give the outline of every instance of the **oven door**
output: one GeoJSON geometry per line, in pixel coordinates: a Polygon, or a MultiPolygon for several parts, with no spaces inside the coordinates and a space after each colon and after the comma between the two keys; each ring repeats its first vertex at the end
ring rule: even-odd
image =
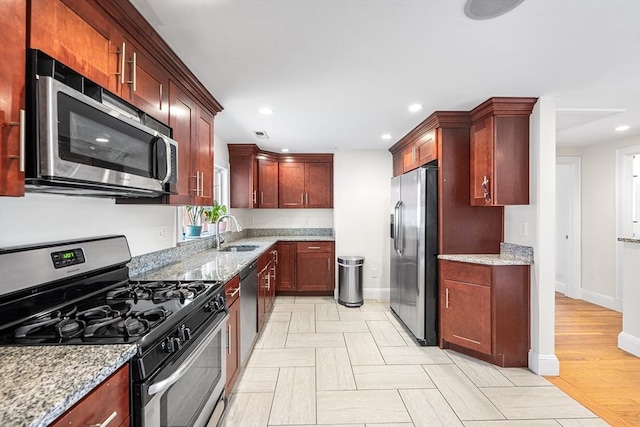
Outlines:
{"type": "Polygon", "coordinates": [[[100,184],[147,190],[156,193],[166,192],[166,184],[176,180],[177,148],[175,141],[74,89],[50,77],[40,76],[38,81],[39,163],[38,178],[91,184],[96,185],[100,184]]]}
{"type": "Polygon", "coordinates": [[[214,410],[219,402],[223,405],[222,397],[226,380],[225,328],[228,312],[223,312],[220,319],[214,322],[196,338],[189,341],[189,346],[173,360],[162,367],[156,375],[141,386],[140,392],[144,394],[142,401],[146,403],[143,408],[135,408],[143,417],[141,425],[145,427],[197,427],[206,426],[214,410]]]}

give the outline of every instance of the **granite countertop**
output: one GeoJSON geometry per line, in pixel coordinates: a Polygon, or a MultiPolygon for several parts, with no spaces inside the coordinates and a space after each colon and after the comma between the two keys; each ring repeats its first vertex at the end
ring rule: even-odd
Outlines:
{"type": "Polygon", "coordinates": [[[500,254],[444,254],[438,255],[438,259],[477,264],[498,266],[503,265],[532,265],[534,260],[532,247],[513,244],[510,243],[500,242],[500,254]]]}
{"type": "Polygon", "coordinates": [[[133,276],[132,280],[219,280],[226,282],[235,276],[246,266],[255,260],[271,246],[279,241],[334,241],[334,236],[306,236],[288,235],[283,236],[246,237],[223,245],[259,245],[256,250],[245,252],[222,252],[216,249],[210,249],[202,251],[163,267],[133,276]]]}
{"type": "Polygon", "coordinates": [[[621,242],[632,243],[640,243],[640,239],[636,238],[625,238],[621,237],[617,239],[617,240],[621,242]]]}
{"type": "Polygon", "coordinates": [[[37,346],[0,347],[0,425],[13,427],[26,426],[34,427],[47,426],[65,412],[134,356],[137,350],[137,345],[119,345],[37,346]]]}

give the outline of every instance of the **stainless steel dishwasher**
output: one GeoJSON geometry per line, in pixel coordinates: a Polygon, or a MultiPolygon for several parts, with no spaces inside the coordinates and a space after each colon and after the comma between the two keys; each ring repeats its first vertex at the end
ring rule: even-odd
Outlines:
{"type": "Polygon", "coordinates": [[[240,348],[241,362],[242,366],[245,366],[252,347],[257,336],[258,282],[256,267],[258,261],[254,261],[242,270],[240,274],[241,294],[240,300],[241,306],[241,318],[240,322],[241,344],[240,348]]]}

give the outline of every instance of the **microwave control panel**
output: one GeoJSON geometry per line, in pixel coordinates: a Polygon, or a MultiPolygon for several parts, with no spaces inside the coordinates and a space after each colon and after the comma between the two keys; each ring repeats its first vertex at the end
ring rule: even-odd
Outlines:
{"type": "Polygon", "coordinates": [[[85,257],[82,248],[78,248],[74,249],[56,252],[51,253],[51,257],[55,268],[57,269],[74,265],[81,264],[85,262],[85,257]]]}

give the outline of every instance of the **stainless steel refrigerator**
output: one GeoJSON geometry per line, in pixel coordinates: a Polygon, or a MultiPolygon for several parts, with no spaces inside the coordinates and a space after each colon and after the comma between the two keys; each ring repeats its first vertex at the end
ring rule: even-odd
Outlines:
{"type": "Polygon", "coordinates": [[[391,205],[392,209],[390,230],[391,244],[391,264],[390,305],[392,310],[421,345],[437,345],[437,308],[438,292],[437,269],[438,218],[437,193],[438,168],[434,166],[426,166],[393,178],[391,182],[391,205]]]}

